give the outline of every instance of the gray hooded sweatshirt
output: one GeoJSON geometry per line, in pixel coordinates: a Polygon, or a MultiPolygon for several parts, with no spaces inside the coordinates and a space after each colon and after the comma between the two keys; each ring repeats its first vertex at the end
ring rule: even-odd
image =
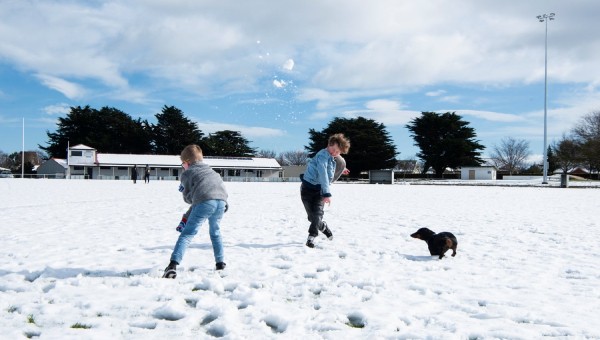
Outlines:
{"type": "Polygon", "coordinates": [[[181,178],[181,185],[180,189],[183,195],[184,201],[189,204],[194,205],[204,201],[216,199],[219,200],[227,201],[228,196],[223,182],[221,176],[208,165],[201,162],[190,164],[189,168],[182,173],[181,178]]]}

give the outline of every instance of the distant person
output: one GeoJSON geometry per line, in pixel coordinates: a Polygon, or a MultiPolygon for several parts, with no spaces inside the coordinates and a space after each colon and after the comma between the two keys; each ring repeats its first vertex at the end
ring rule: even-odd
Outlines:
{"type": "Polygon", "coordinates": [[[183,227],[170,258],[170,263],[165,269],[163,278],[176,278],[176,266],[180,264],[189,244],[203,223],[208,219],[209,227],[209,232],[216,264],[216,270],[223,270],[226,265],[224,261],[224,254],[220,229],[220,222],[227,208],[227,202],[228,195],[220,175],[207,164],[203,162],[203,156],[202,149],[197,145],[189,145],[184,148],[180,156],[184,170],[181,176],[181,183],[180,188],[185,202],[192,205],[187,219],[182,218],[183,227]]]}
{"type": "Polygon", "coordinates": [[[331,183],[342,175],[350,173],[345,167],[345,160],[339,155],[347,153],[350,147],[350,142],[343,134],[339,133],[330,136],[327,147],[319,151],[308,163],[305,173],[301,175],[301,199],[305,208],[310,224],[308,231],[308,238],[306,244],[309,248],[314,248],[314,241],[320,230],[329,240],[333,240],[333,234],[323,219],[324,213],[324,204],[330,204],[332,196],[329,189],[331,183]]]}
{"type": "Polygon", "coordinates": [[[132,170],[132,175],[133,183],[136,184],[137,178],[138,177],[137,168],[135,164],[132,170]]]}
{"type": "Polygon", "coordinates": [[[146,165],[145,171],[145,175],[144,177],[145,183],[149,183],[150,179],[150,169],[148,165],[146,165]]]}

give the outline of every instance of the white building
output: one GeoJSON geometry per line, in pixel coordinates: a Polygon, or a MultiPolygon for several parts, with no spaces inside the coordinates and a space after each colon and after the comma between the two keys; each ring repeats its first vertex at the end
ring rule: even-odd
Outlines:
{"type": "MultiPolygon", "coordinates": [[[[132,173],[135,166],[137,173],[137,178],[143,180],[146,168],[150,168],[150,180],[178,180],[183,170],[179,155],[150,155],[128,154],[108,154],[98,153],[96,149],[80,144],[69,148],[67,163],[67,173],[68,178],[85,179],[109,179],[128,180],[132,179],[132,173]]],[[[204,163],[209,165],[227,181],[266,181],[277,179],[281,176],[282,168],[276,160],[271,158],[233,157],[216,157],[204,156],[204,163]]]]}
{"type": "Polygon", "coordinates": [[[497,172],[496,167],[492,166],[476,166],[472,167],[461,167],[461,180],[496,180],[497,172]]]}

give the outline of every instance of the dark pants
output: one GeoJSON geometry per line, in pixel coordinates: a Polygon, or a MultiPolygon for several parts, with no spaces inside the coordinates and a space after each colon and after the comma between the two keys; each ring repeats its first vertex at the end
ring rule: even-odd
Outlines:
{"type": "Polygon", "coordinates": [[[323,221],[322,223],[324,212],[324,206],[323,199],[320,193],[320,189],[318,190],[312,190],[308,188],[303,184],[301,187],[301,199],[305,208],[308,218],[311,223],[308,230],[309,236],[318,236],[318,231],[322,227],[323,221]]]}

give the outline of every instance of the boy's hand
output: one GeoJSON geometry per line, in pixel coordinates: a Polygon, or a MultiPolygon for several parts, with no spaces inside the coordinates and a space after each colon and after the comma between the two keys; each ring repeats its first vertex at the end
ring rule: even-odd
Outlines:
{"type": "Polygon", "coordinates": [[[350,170],[346,168],[344,168],[343,172],[342,170],[342,175],[348,175],[350,172],[350,170]]]}
{"type": "Polygon", "coordinates": [[[331,197],[323,197],[323,202],[324,204],[328,204],[328,206],[331,202],[331,197]]]}
{"type": "Polygon", "coordinates": [[[176,231],[180,232],[184,229],[187,222],[187,219],[184,217],[183,217],[179,224],[176,228],[176,231]]]}

